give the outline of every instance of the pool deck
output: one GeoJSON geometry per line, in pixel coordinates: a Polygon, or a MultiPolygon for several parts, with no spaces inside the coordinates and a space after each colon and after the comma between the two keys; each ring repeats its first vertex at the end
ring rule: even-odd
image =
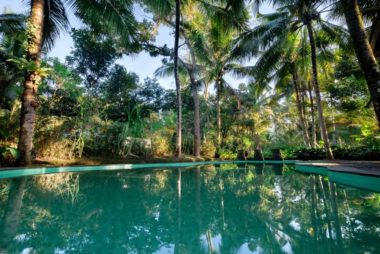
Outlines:
{"type": "Polygon", "coordinates": [[[325,167],[332,171],[338,172],[342,172],[356,174],[380,177],[380,161],[358,161],[336,160],[332,161],[324,160],[317,161],[297,161],[296,163],[297,165],[314,166],[325,167]]]}

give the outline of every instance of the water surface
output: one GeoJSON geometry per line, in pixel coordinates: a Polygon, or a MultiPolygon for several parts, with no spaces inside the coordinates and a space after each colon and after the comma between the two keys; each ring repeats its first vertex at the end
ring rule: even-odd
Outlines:
{"type": "Polygon", "coordinates": [[[224,164],[183,168],[157,169],[146,169],[53,174],[0,180],[0,253],[380,253],[380,194],[372,191],[358,189],[329,181],[326,176],[296,172],[292,165],[224,164]]]}

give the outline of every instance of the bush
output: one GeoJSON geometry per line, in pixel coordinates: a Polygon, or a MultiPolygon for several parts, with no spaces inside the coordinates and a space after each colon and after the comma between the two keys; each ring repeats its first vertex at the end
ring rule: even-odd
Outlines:
{"type": "Polygon", "coordinates": [[[167,155],[171,153],[171,145],[168,138],[157,135],[155,135],[152,139],[152,151],[153,155],[159,156],[163,156],[167,155]]]}
{"type": "Polygon", "coordinates": [[[298,150],[294,148],[283,148],[285,149],[281,149],[281,153],[283,157],[284,160],[293,160],[297,159],[297,152],[298,150]]]}
{"type": "Polygon", "coordinates": [[[237,158],[237,154],[230,151],[221,150],[219,153],[219,158],[223,160],[236,160],[237,158]]]}
{"type": "Polygon", "coordinates": [[[307,149],[309,148],[304,148],[295,152],[296,158],[296,159],[303,160],[314,160],[325,159],[326,157],[326,155],[324,149],[320,148],[315,148],[307,149]]]}
{"type": "Polygon", "coordinates": [[[335,159],[357,160],[379,160],[380,156],[380,149],[374,148],[374,149],[366,147],[345,148],[335,147],[334,146],[333,151],[335,159]]]}
{"type": "Polygon", "coordinates": [[[215,157],[216,149],[215,145],[210,141],[206,141],[202,143],[201,148],[201,155],[207,158],[213,158],[215,157]]]}
{"type": "Polygon", "coordinates": [[[0,147],[0,166],[14,166],[16,162],[20,157],[20,154],[18,150],[17,149],[6,146],[2,146],[4,147],[0,147]]]}
{"type": "MultiPolygon", "coordinates": [[[[380,149],[376,148],[364,147],[356,147],[348,148],[336,147],[332,148],[335,159],[348,160],[379,160],[380,156],[380,149]]],[[[284,155],[284,159],[312,160],[326,159],[325,151],[321,148],[317,148],[311,149],[304,148],[299,150],[285,149],[282,150],[282,154],[284,155]]]]}

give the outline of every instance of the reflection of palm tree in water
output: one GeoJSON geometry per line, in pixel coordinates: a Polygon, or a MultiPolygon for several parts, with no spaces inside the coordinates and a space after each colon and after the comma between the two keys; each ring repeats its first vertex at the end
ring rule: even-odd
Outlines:
{"type": "Polygon", "coordinates": [[[8,195],[8,201],[7,205],[2,222],[0,230],[0,253],[7,253],[7,250],[11,241],[15,236],[17,232],[20,221],[20,215],[24,193],[25,187],[26,178],[18,178],[12,179],[9,183],[10,187],[8,195]]]}

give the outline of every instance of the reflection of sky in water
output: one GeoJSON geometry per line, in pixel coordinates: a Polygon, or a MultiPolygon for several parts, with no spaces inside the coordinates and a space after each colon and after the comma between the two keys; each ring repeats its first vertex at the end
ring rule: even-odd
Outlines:
{"type": "Polygon", "coordinates": [[[245,243],[238,249],[237,254],[263,254],[265,253],[264,249],[263,249],[259,246],[258,246],[253,250],[251,250],[248,243],[245,243]]]}
{"type": "Polygon", "coordinates": [[[301,230],[301,226],[299,222],[298,223],[297,219],[293,219],[295,220],[292,220],[289,224],[294,230],[299,231],[301,230]]]}
{"type": "Polygon", "coordinates": [[[208,240],[207,239],[207,235],[201,235],[200,240],[201,240],[201,244],[204,249],[207,252],[211,247],[216,253],[220,253],[220,247],[222,243],[221,235],[219,234],[215,236],[212,236],[211,239],[211,245],[213,246],[209,246],[208,240]]]}
{"type": "Polygon", "coordinates": [[[174,253],[174,248],[176,247],[172,244],[171,244],[167,246],[162,246],[155,252],[153,253],[156,254],[169,254],[174,253]]]}
{"type": "Polygon", "coordinates": [[[281,249],[284,253],[289,254],[293,254],[293,251],[290,243],[288,242],[283,246],[282,245],[281,249]]]}

